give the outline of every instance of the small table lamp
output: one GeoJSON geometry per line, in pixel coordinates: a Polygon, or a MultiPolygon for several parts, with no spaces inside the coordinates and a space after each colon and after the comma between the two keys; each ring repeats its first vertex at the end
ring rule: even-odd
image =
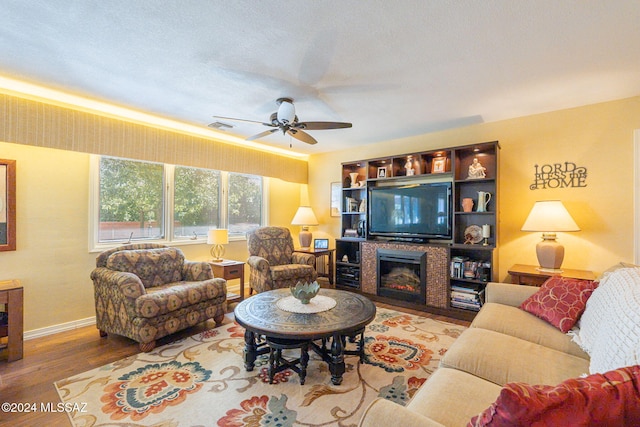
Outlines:
{"type": "Polygon", "coordinates": [[[556,241],[556,236],[555,232],[561,232],[580,231],[580,229],[564,206],[561,201],[555,200],[549,201],[536,201],[525,222],[520,231],[534,231],[543,232],[542,241],[537,244],[536,249],[537,256],[541,271],[561,272],[560,268],[562,264],[564,256],[564,247],[556,241]]]}
{"type": "Polygon", "coordinates": [[[293,225],[302,225],[302,230],[299,235],[300,246],[305,249],[311,247],[312,238],[312,234],[309,230],[309,226],[314,226],[318,225],[318,221],[311,207],[309,206],[300,206],[297,211],[291,223],[293,225]]]}
{"type": "Polygon", "coordinates": [[[208,231],[207,243],[213,245],[210,250],[212,256],[214,261],[218,262],[222,261],[222,257],[225,253],[225,249],[224,244],[228,244],[228,229],[212,229],[208,231]]]}

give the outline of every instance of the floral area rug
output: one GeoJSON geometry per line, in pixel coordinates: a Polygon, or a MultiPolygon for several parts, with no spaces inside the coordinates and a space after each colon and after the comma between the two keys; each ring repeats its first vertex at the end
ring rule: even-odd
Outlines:
{"type": "MultiPolygon", "coordinates": [[[[73,425],[85,427],[94,426],[220,426],[224,427],[265,426],[355,426],[368,404],[379,396],[404,405],[437,367],[439,360],[465,327],[394,311],[378,308],[375,320],[367,326],[365,333],[365,362],[360,364],[358,356],[345,356],[346,369],[341,386],[332,385],[327,365],[311,350],[305,384],[301,385],[298,375],[289,369],[278,373],[273,384],[269,384],[267,375],[268,355],[259,356],[253,371],[247,372],[243,366],[244,330],[228,314],[222,326],[158,348],[149,353],[142,353],[57,382],[55,386],[65,406],[77,409],[68,413],[73,425]]],[[[290,350],[289,357],[299,356],[299,350],[290,350]]]]}

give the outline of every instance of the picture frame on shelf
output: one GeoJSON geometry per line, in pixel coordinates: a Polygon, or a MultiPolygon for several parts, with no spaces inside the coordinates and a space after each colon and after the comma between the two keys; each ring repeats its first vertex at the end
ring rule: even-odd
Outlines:
{"type": "Polygon", "coordinates": [[[431,173],[445,173],[446,171],[446,164],[447,158],[445,157],[434,157],[432,161],[431,169],[431,173]]]}
{"type": "Polygon", "coordinates": [[[358,200],[354,198],[350,197],[347,197],[345,201],[346,206],[345,207],[345,211],[349,213],[358,212],[358,200]]]}
{"type": "Polygon", "coordinates": [[[341,198],[341,182],[332,182],[330,185],[330,217],[339,217],[341,212],[341,208],[340,204],[341,198]]]}
{"type": "Polygon", "coordinates": [[[378,167],[377,170],[377,177],[380,178],[386,178],[387,176],[387,168],[383,166],[384,167],[378,167]]]}
{"type": "Polygon", "coordinates": [[[0,251],[16,251],[16,160],[0,159],[0,251]]]}
{"type": "Polygon", "coordinates": [[[314,249],[328,249],[328,244],[329,240],[327,239],[314,239],[314,249]]]}

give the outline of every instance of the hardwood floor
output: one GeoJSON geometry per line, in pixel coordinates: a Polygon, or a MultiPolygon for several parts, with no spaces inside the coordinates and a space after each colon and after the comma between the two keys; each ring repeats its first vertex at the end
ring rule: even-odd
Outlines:
{"type": "MultiPolygon", "coordinates": [[[[71,425],[67,415],[62,412],[42,412],[40,406],[49,404],[54,408],[60,401],[53,383],[57,381],[118,360],[139,352],[138,344],[126,338],[113,335],[101,339],[95,326],[89,326],[41,338],[24,341],[24,359],[9,363],[0,359],[0,403],[22,403],[35,404],[38,411],[32,412],[14,413],[0,412],[0,426],[67,426],[71,425]]],[[[183,336],[188,336],[216,326],[213,321],[209,321],[161,340],[157,344],[162,345],[183,336]]],[[[429,317],[468,327],[468,322],[402,308],[401,311],[425,317],[429,317]]],[[[387,304],[375,303],[379,307],[398,309],[387,304]]]]}
{"type": "MultiPolygon", "coordinates": [[[[41,404],[51,404],[54,408],[60,401],[57,392],[53,385],[54,382],[121,359],[139,352],[138,344],[126,338],[112,335],[102,339],[94,325],[41,338],[25,341],[23,359],[9,363],[4,360],[0,360],[0,402],[36,404],[37,412],[23,413],[12,413],[0,412],[0,426],[71,426],[70,422],[66,413],[40,412],[41,404]]],[[[212,320],[160,340],[158,345],[162,345],[181,337],[195,334],[216,326],[212,320]]]]}

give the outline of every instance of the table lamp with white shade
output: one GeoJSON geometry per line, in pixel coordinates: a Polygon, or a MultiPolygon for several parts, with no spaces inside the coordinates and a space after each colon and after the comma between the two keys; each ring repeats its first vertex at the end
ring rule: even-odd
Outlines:
{"type": "Polygon", "coordinates": [[[312,238],[312,234],[309,230],[309,226],[314,226],[318,225],[318,221],[311,207],[309,206],[300,206],[297,211],[291,223],[293,225],[298,225],[302,226],[302,230],[299,235],[300,246],[305,249],[309,248],[311,246],[312,238]]]}
{"type": "Polygon", "coordinates": [[[564,247],[556,241],[556,232],[565,232],[580,231],[580,229],[564,206],[560,200],[551,200],[547,201],[536,201],[525,222],[520,231],[532,231],[543,232],[542,241],[537,244],[536,250],[540,271],[561,272],[560,268],[562,264],[564,256],[564,247]]]}
{"type": "Polygon", "coordinates": [[[222,245],[228,244],[228,229],[212,229],[208,231],[207,243],[212,245],[210,252],[213,258],[213,261],[220,262],[225,252],[225,247],[222,245]]]}

